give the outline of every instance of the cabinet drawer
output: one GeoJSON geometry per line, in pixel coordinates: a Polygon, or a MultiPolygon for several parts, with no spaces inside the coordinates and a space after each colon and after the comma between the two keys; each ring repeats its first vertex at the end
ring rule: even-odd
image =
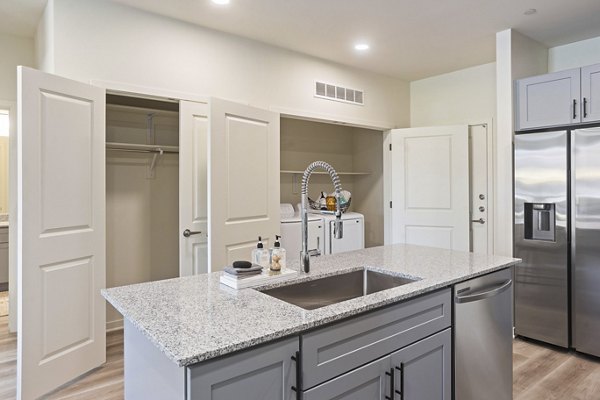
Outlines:
{"type": "Polygon", "coordinates": [[[320,383],[342,374],[437,332],[451,326],[451,293],[449,288],[342,322],[302,335],[301,342],[303,381],[303,388],[308,389],[320,383]]]}
{"type": "Polygon", "coordinates": [[[303,400],[350,400],[354,399],[367,400],[382,400],[390,391],[390,378],[385,375],[390,369],[390,357],[383,357],[376,361],[370,363],[304,392],[302,396],[303,400]]]}

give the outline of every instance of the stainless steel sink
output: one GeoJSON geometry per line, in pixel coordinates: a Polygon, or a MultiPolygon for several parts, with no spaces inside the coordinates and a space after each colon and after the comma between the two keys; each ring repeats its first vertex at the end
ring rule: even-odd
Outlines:
{"type": "Polygon", "coordinates": [[[308,310],[312,310],[333,304],[411,283],[419,279],[394,276],[365,269],[294,284],[261,291],[266,294],[308,310]]]}

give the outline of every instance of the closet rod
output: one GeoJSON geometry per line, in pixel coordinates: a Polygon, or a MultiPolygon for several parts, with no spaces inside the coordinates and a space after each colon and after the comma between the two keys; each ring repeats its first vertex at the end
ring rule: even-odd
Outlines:
{"type": "Polygon", "coordinates": [[[141,144],[132,144],[124,143],[106,142],[106,150],[113,150],[133,152],[154,153],[179,153],[179,149],[178,146],[145,145],[141,144]]]}

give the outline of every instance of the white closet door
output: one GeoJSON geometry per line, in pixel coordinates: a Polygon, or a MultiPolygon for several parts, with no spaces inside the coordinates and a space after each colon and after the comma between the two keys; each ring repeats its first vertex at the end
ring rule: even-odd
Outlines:
{"type": "Polygon", "coordinates": [[[19,66],[18,73],[19,138],[18,165],[18,255],[18,324],[17,393],[19,399],[34,399],[104,363],[106,347],[105,303],[99,291],[105,286],[105,94],[102,89],[19,66]]]}
{"type": "Polygon", "coordinates": [[[280,187],[280,117],[277,113],[216,99],[212,99],[210,105],[210,140],[209,183],[209,245],[210,249],[209,264],[211,271],[219,270],[236,260],[249,260],[258,236],[262,236],[265,246],[269,247],[274,241],[274,235],[279,233],[280,225],[279,207],[280,187]]]}
{"type": "Polygon", "coordinates": [[[468,251],[470,243],[469,236],[469,168],[468,125],[436,127],[397,129],[391,131],[392,139],[392,231],[394,243],[404,243],[468,251]]]}
{"type": "Polygon", "coordinates": [[[208,243],[207,239],[208,227],[208,112],[208,104],[185,101],[180,101],[180,133],[179,174],[180,244],[180,276],[184,276],[208,272],[208,243]]]}

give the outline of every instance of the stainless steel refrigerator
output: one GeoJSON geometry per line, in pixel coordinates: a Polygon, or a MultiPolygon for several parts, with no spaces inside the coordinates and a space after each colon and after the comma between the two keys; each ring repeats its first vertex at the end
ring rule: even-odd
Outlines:
{"type": "Polygon", "coordinates": [[[570,347],[585,353],[600,356],[600,292],[600,127],[581,129],[517,134],[515,138],[515,209],[514,228],[515,256],[523,259],[523,263],[515,269],[515,326],[516,334],[564,347],[570,347]]]}

